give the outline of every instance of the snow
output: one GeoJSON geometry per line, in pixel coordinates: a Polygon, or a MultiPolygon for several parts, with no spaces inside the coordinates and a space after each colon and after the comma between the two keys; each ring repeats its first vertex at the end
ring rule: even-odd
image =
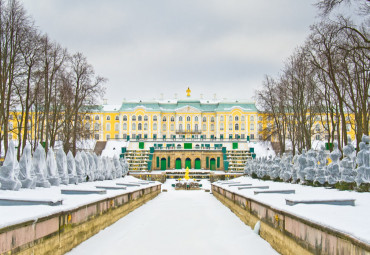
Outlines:
{"type": "Polygon", "coordinates": [[[63,204],[59,206],[35,205],[21,206],[0,206],[0,229],[12,225],[32,220],[37,222],[37,219],[63,211],[71,210],[87,204],[122,194],[129,193],[133,191],[157,185],[159,184],[159,182],[151,183],[148,185],[141,185],[141,187],[134,186],[130,187],[126,187],[126,190],[107,190],[107,193],[103,195],[99,194],[77,195],[67,195],[61,194],[61,189],[76,189],[99,190],[94,187],[96,186],[116,186],[116,182],[140,182],[141,180],[131,176],[125,176],[124,178],[120,178],[113,180],[97,181],[93,182],[81,183],[77,185],[60,185],[59,187],[53,186],[49,188],[21,189],[18,191],[0,190],[0,197],[4,199],[24,199],[46,201],[44,200],[56,201],[61,199],[63,200],[63,204]]]}
{"type": "Polygon", "coordinates": [[[119,157],[122,152],[121,153],[121,148],[124,147],[128,147],[129,142],[125,141],[107,141],[105,148],[102,152],[102,157],[108,157],[112,158],[115,156],[119,157]]]}
{"type": "MultiPolygon", "coordinates": [[[[247,254],[278,254],[268,243],[257,235],[226,207],[211,194],[202,190],[176,191],[170,186],[177,180],[167,180],[162,187],[169,192],[163,192],[153,199],[81,244],[66,254],[90,254],[158,254],[162,255],[171,254],[247,254]]],[[[210,184],[208,180],[201,180],[202,185],[209,188],[210,184]]]]}
{"type": "Polygon", "coordinates": [[[275,156],[275,152],[272,147],[271,142],[264,142],[260,141],[258,142],[250,142],[249,145],[250,148],[254,148],[254,153],[255,153],[257,158],[263,157],[267,157],[271,155],[274,157],[275,156]]]}
{"type": "Polygon", "coordinates": [[[254,186],[268,185],[270,190],[295,189],[296,194],[260,194],[254,195],[255,189],[246,189],[238,190],[238,187],[225,184],[213,183],[225,189],[271,206],[271,207],[297,216],[352,236],[369,244],[370,242],[370,218],[368,217],[370,210],[370,193],[361,193],[353,191],[341,191],[334,189],[327,189],[323,187],[313,187],[296,184],[284,183],[254,179],[247,177],[239,177],[231,181],[238,181],[242,184],[250,183],[254,186]],[[355,206],[345,206],[318,204],[299,204],[292,206],[286,205],[285,199],[300,200],[324,200],[345,199],[355,199],[355,206]]]}

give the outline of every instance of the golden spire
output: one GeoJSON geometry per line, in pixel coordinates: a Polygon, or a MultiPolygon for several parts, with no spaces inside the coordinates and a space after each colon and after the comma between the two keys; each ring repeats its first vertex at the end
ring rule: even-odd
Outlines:
{"type": "Polygon", "coordinates": [[[188,87],[187,91],[186,89],[187,97],[191,97],[190,96],[191,91],[189,87],[188,87]]]}

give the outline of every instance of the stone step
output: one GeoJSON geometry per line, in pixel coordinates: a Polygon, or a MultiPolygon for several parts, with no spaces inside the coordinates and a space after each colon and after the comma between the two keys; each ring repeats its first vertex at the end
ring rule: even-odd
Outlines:
{"type": "Polygon", "coordinates": [[[0,206],[15,206],[34,205],[44,205],[55,206],[62,205],[63,201],[62,199],[51,200],[45,199],[36,199],[18,198],[0,198],[0,206]]]}
{"type": "Polygon", "coordinates": [[[347,206],[347,205],[351,206],[355,206],[355,199],[329,199],[311,200],[300,200],[286,199],[286,204],[292,206],[298,204],[321,204],[336,205],[347,206]]]}
{"type": "Polygon", "coordinates": [[[255,189],[253,188],[262,189],[269,189],[269,186],[248,186],[246,187],[238,187],[238,190],[245,189],[255,189]]]}
{"type": "Polygon", "coordinates": [[[263,193],[269,194],[267,193],[272,193],[287,194],[295,194],[295,190],[269,190],[265,191],[254,191],[254,192],[255,195],[263,193]]]}
{"type": "Polygon", "coordinates": [[[61,189],[61,194],[74,195],[79,195],[96,194],[106,194],[106,190],[102,190],[86,189],[61,189]]]}

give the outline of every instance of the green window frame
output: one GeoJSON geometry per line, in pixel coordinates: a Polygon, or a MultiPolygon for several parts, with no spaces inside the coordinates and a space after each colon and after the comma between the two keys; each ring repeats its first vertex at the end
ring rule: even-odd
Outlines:
{"type": "Polygon", "coordinates": [[[217,168],[220,168],[220,157],[217,157],[217,168]]]}
{"type": "Polygon", "coordinates": [[[159,168],[159,157],[156,157],[156,167],[159,168]]]}

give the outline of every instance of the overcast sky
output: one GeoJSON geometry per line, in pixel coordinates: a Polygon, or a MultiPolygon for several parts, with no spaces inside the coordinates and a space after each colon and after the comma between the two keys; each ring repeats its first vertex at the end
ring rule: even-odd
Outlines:
{"type": "Polygon", "coordinates": [[[206,98],[213,98],[214,93],[220,98],[253,100],[254,90],[260,87],[265,74],[277,75],[283,66],[283,61],[293,52],[296,47],[302,44],[309,33],[309,27],[318,19],[313,0],[275,0],[269,1],[247,0],[188,0],[184,1],[164,0],[132,0],[21,0],[39,28],[71,52],[82,52],[94,67],[97,74],[108,78],[106,96],[109,104],[120,104],[123,99],[148,99],[159,98],[162,92],[165,98],[173,98],[176,92],[180,98],[185,96],[185,91],[189,85],[192,91],[192,96],[197,97],[201,94],[206,98]]]}

